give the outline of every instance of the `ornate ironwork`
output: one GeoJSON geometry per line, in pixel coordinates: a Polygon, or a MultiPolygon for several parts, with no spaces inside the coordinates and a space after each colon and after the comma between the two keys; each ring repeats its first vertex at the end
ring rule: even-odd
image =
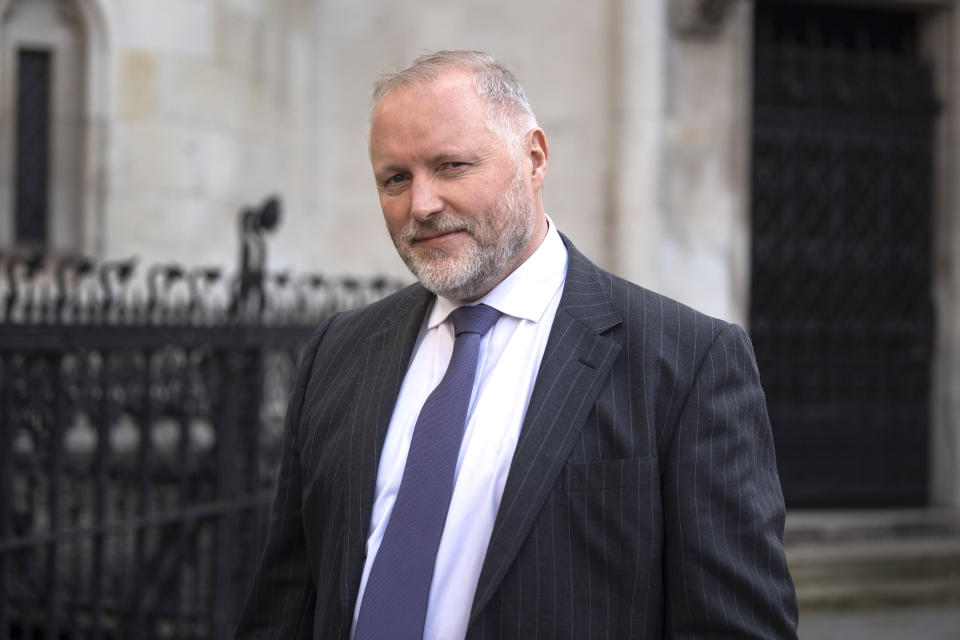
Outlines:
{"type": "Polygon", "coordinates": [[[262,274],[256,303],[233,308],[241,278],[227,277],[218,269],[162,264],[139,270],[134,260],[96,262],[82,257],[51,258],[21,253],[0,258],[0,639],[46,637],[173,638],[228,638],[261,546],[264,518],[278,458],[283,415],[295,368],[296,353],[318,321],[336,311],[377,299],[401,285],[389,280],[332,279],[311,274],[262,274]]]}
{"type": "Polygon", "coordinates": [[[782,484],[789,505],[919,504],[926,500],[927,427],[932,319],[931,288],[932,130],[935,107],[930,68],[918,55],[916,17],[906,12],[759,2],[756,19],[752,200],[753,231],[750,327],[774,429],[782,484]]]}
{"type": "Polygon", "coordinates": [[[258,207],[249,208],[241,212],[240,221],[241,254],[240,263],[240,271],[237,294],[232,304],[233,311],[237,313],[248,310],[254,313],[261,311],[265,303],[264,296],[264,270],[266,266],[266,250],[263,234],[272,230],[279,224],[282,210],[280,200],[276,197],[270,197],[258,207]]]}

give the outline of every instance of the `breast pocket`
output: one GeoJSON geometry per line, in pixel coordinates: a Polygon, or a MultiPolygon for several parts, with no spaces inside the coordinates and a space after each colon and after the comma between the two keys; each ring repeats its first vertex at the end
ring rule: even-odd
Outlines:
{"type": "Polygon", "coordinates": [[[657,470],[657,463],[656,458],[646,457],[642,458],[619,459],[590,463],[576,463],[568,464],[564,471],[564,484],[567,490],[571,492],[637,487],[646,486],[652,484],[657,470]]]}

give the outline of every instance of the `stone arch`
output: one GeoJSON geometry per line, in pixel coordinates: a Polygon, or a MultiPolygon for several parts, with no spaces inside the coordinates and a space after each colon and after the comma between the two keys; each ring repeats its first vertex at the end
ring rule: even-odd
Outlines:
{"type": "MultiPolygon", "coordinates": [[[[65,61],[76,71],[76,78],[58,78],[59,83],[74,82],[78,99],[75,113],[71,115],[72,124],[53,122],[55,141],[61,148],[55,151],[57,163],[71,163],[69,168],[54,166],[51,172],[69,176],[70,184],[55,186],[63,191],[54,193],[57,210],[51,208],[48,235],[51,249],[98,255],[102,253],[104,233],[104,207],[107,179],[107,150],[109,126],[109,26],[103,0],[48,0],[48,8],[57,11],[61,29],[68,22],[75,31],[77,59],[65,61]]],[[[14,156],[14,126],[0,127],[0,210],[11,212],[0,216],[0,246],[13,245],[12,182],[14,156]]],[[[16,113],[14,100],[16,77],[16,43],[11,41],[0,47],[0,119],[12,123],[16,113]]],[[[18,9],[31,0],[0,0],[0,32],[6,28],[18,9]]]]}

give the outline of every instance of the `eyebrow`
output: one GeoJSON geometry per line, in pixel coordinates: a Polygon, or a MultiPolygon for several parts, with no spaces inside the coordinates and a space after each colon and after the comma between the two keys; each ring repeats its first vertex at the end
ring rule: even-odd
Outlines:
{"type": "MultiPolygon", "coordinates": [[[[430,157],[427,161],[431,164],[437,164],[454,160],[476,162],[482,159],[486,154],[473,150],[447,150],[430,157]]],[[[408,171],[408,166],[392,163],[379,168],[374,167],[374,172],[376,176],[398,173],[408,171]]]]}
{"type": "Polygon", "coordinates": [[[374,174],[378,176],[385,174],[394,174],[400,172],[406,171],[405,168],[400,166],[391,164],[380,168],[374,167],[374,174]]]}
{"type": "Polygon", "coordinates": [[[475,152],[461,151],[455,152],[444,152],[434,156],[433,161],[437,163],[463,158],[469,158],[476,155],[475,152]]]}

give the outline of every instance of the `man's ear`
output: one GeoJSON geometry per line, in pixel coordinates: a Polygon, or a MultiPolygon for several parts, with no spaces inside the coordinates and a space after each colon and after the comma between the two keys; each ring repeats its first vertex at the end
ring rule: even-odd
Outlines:
{"type": "Polygon", "coordinates": [[[543,130],[539,128],[535,128],[529,134],[528,147],[529,157],[531,161],[532,168],[531,179],[535,188],[540,188],[545,178],[548,161],[548,144],[543,130]]]}

